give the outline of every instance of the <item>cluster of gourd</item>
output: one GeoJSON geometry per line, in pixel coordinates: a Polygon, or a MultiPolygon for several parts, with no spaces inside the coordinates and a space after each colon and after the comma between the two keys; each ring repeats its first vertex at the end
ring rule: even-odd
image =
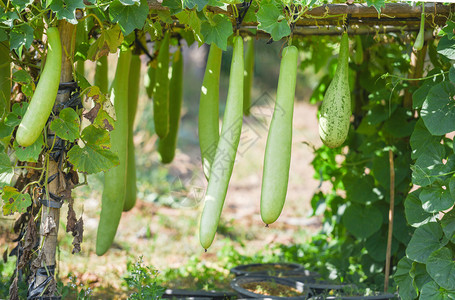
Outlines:
{"type": "MultiPolygon", "coordinates": [[[[244,60],[244,41],[239,35],[233,38],[233,53],[230,72],[229,87],[221,133],[219,129],[219,81],[222,52],[215,44],[211,45],[202,87],[199,110],[199,137],[203,169],[208,182],[200,224],[200,243],[206,250],[211,244],[215,235],[230,180],[242,129],[243,114],[249,114],[252,79],[254,64],[254,40],[248,39],[246,56],[244,60]]],[[[116,117],[115,128],[111,132],[111,148],[119,157],[119,165],[105,172],[105,182],[102,197],[102,205],[95,252],[100,256],[108,250],[114,239],[122,212],[132,209],[136,201],[136,179],[133,137],[133,126],[137,107],[141,66],[139,55],[132,54],[131,48],[123,46],[119,52],[117,66],[113,83],[108,92],[107,71],[107,58],[103,57],[97,62],[95,84],[104,93],[109,93],[114,106],[116,117]]],[[[276,221],[283,208],[287,190],[291,154],[293,109],[297,73],[298,49],[290,44],[283,49],[275,110],[270,126],[265,153],[261,198],[261,216],[266,225],[276,221]]],[[[153,98],[155,130],[159,138],[158,150],[162,163],[170,163],[174,158],[182,103],[183,59],[181,47],[172,54],[172,69],[169,73],[169,48],[170,32],[166,31],[161,41],[157,58],[149,66],[145,83],[148,96],[153,98]]],[[[50,114],[57,94],[62,55],[58,30],[50,27],[47,32],[48,40],[47,62],[27,111],[19,127],[16,138],[21,147],[33,144],[43,129],[46,121],[50,114]]],[[[320,126],[321,139],[330,147],[336,147],[342,144],[347,135],[350,112],[350,94],[347,79],[348,65],[348,35],[343,33],[338,67],[334,79],[328,89],[321,109],[320,126]]]]}
{"type": "MultiPolygon", "coordinates": [[[[254,56],[253,41],[249,40],[244,64],[243,39],[237,35],[233,42],[233,55],[231,64],[229,86],[225,112],[220,134],[218,126],[218,88],[221,54],[221,50],[215,45],[211,45],[201,93],[199,116],[199,138],[204,172],[208,180],[208,184],[199,226],[200,243],[205,250],[212,244],[218,224],[225,198],[240,138],[243,113],[249,114],[250,94],[254,56]],[[216,152],[210,151],[216,144],[216,152]]],[[[268,225],[277,220],[283,208],[287,192],[292,144],[292,124],[298,60],[298,50],[295,46],[289,45],[283,49],[282,54],[275,107],[269,129],[264,159],[260,208],[262,220],[268,225]]],[[[345,32],[342,37],[338,67],[334,78],[326,93],[321,109],[320,130],[321,140],[330,147],[336,147],[342,144],[347,136],[351,112],[348,79],[348,62],[349,52],[348,37],[345,32]]]]}

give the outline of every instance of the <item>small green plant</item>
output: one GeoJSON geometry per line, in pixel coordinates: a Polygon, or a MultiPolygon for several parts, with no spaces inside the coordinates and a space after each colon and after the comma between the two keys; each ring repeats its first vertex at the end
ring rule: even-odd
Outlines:
{"type": "Polygon", "coordinates": [[[77,276],[74,275],[70,273],[68,277],[70,281],[65,285],[63,282],[59,281],[57,283],[57,288],[63,300],[64,299],[69,298],[73,299],[82,300],[86,300],[91,299],[92,293],[92,291],[90,287],[85,287],[85,285],[81,283],[77,285],[77,276]]]}
{"type": "Polygon", "coordinates": [[[140,256],[137,262],[133,264],[134,263],[129,262],[127,267],[128,275],[124,279],[129,287],[133,293],[129,297],[129,299],[160,299],[166,289],[158,284],[158,270],[153,269],[153,267],[144,265],[143,262],[142,256],[140,256]]]}

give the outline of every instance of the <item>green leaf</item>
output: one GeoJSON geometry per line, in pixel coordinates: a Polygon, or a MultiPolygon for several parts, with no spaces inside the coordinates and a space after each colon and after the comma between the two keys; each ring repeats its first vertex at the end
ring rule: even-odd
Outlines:
{"type": "MultiPolygon", "coordinates": [[[[378,231],[365,240],[365,247],[372,259],[378,262],[382,262],[386,260],[387,238],[387,231],[378,231]]],[[[392,242],[391,254],[393,255],[397,253],[399,242],[393,237],[392,242]]]]}
{"type": "Polygon", "coordinates": [[[56,135],[65,140],[72,142],[79,137],[79,130],[80,122],[78,114],[71,108],[65,108],[59,113],[59,117],[53,120],[50,125],[50,129],[55,132],[56,135]]]}
{"type": "Polygon", "coordinates": [[[441,32],[445,33],[447,35],[448,39],[453,39],[455,30],[455,23],[452,21],[448,20],[445,27],[441,29],[441,32]]]}
{"type": "Polygon", "coordinates": [[[443,247],[448,243],[448,239],[444,235],[441,227],[438,223],[434,222],[429,222],[416,229],[410,241],[406,250],[406,256],[410,259],[421,263],[425,263],[430,255],[435,251],[443,247]]]}
{"type": "Polygon", "coordinates": [[[397,269],[393,277],[395,282],[399,287],[398,291],[400,296],[402,300],[414,300],[417,296],[417,292],[413,285],[413,279],[410,275],[410,271],[412,267],[412,261],[406,257],[404,257],[397,263],[397,269]]]}
{"type": "Polygon", "coordinates": [[[32,78],[28,72],[24,70],[17,70],[17,71],[13,73],[13,81],[21,84],[21,90],[27,97],[31,98],[35,89],[35,84],[32,78]]]}
{"type": "Polygon", "coordinates": [[[186,10],[177,14],[176,16],[179,20],[179,23],[183,25],[188,29],[190,29],[193,33],[195,40],[200,44],[204,43],[203,42],[203,38],[201,32],[201,21],[197,14],[194,10],[186,10]]]}
{"type": "Polygon", "coordinates": [[[5,153],[0,153],[0,186],[7,185],[11,184],[11,179],[13,178],[14,174],[14,169],[11,164],[10,160],[7,154],[5,153]]]}
{"type": "Polygon", "coordinates": [[[10,11],[4,12],[0,11],[0,23],[2,23],[10,28],[13,28],[14,24],[14,21],[20,19],[18,13],[15,11],[10,11]]]}
{"type": "Polygon", "coordinates": [[[58,19],[60,20],[64,19],[68,21],[69,23],[74,24],[76,25],[78,22],[76,18],[76,9],[83,9],[85,8],[84,1],[82,0],[51,0],[50,3],[50,8],[55,12],[58,19]]]}
{"type": "Polygon", "coordinates": [[[378,11],[378,15],[381,11],[381,8],[385,6],[385,0],[368,0],[366,1],[368,6],[372,6],[378,11]]]}
{"type": "Polygon", "coordinates": [[[344,214],[342,218],[343,223],[349,232],[359,239],[368,237],[372,235],[379,230],[382,224],[382,215],[380,211],[375,208],[371,206],[365,206],[356,204],[352,204],[346,209],[344,214]]]}
{"type": "Polygon", "coordinates": [[[445,36],[440,39],[440,40],[437,47],[437,52],[442,55],[446,57],[451,60],[455,60],[455,40],[449,39],[448,36],[445,36]]]}
{"type": "Polygon", "coordinates": [[[136,5],[134,4],[140,5],[140,0],[118,0],[124,5],[136,5]]]}
{"type": "Polygon", "coordinates": [[[114,129],[114,122],[115,112],[114,108],[112,104],[99,89],[97,86],[91,86],[86,96],[89,97],[95,102],[95,106],[87,113],[84,116],[92,122],[96,127],[110,131],[114,129]]]}
{"type": "Polygon", "coordinates": [[[228,17],[224,15],[217,14],[212,18],[211,23],[208,21],[204,21],[201,25],[201,33],[204,38],[205,43],[210,44],[214,43],[221,49],[224,51],[227,49],[227,40],[229,36],[233,34],[232,24],[228,17]]]}
{"type": "Polygon", "coordinates": [[[109,149],[110,147],[110,137],[109,133],[105,130],[98,128],[93,125],[90,125],[84,129],[82,133],[82,137],[83,141],[87,144],[95,144],[105,149],[109,149]]]}
{"type": "Polygon", "coordinates": [[[424,123],[422,119],[420,118],[415,125],[414,130],[411,136],[410,140],[410,144],[412,149],[411,158],[416,159],[423,155],[429,155],[435,157],[445,157],[445,151],[444,147],[441,143],[442,136],[434,136],[429,132],[424,123]]]}
{"type": "Polygon", "coordinates": [[[19,103],[15,103],[12,108],[12,112],[8,113],[4,119],[0,122],[0,138],[4,138],[10,136],[12,133],[15,127],[19,125],[21,121],[21,117],[23,117],[25,113],[29,103],[23,102],[19,103]]]}
{"type": "Polygon", "coordinates": [[[455,191],[452,192],[449,188],[443,189],[442,186],[436,185],[430,185],[432,186],[423,187],[419,197],[422,203],[422,207],[425,211],[430,213],[434,213],[448,209],[453,206],[455,202],[455,198],[452,197],[451,192],[455,193],[455,191]]]}
{"type": "Polygon", "coordinates": [[[4,29],[0,28],[0,42],[3,42],[8,40],[9,39],[8,35],[4,29]]]}
{"type": "Polygon", "coordinates": [[[426,268],[428,272],[435,282],[440,286],[445,289],[450,290],[455,290],[455,263],[453,260],[453,256],[452,252],[449,248],[445,247],[433,252],[429,257],[426,264],[426,268]]]}
{"type": "Polygon", "coordinates": [[[44,146],[43,135],[41,134],[39,138],[31,145],[27,147],[22,147],[18,145],[17,141],[14,141],[14,143],[13,147],[15,151],[17,158],[21,161],[33,162],[37,162],[39,158],[39,156],[44,146]]]}
{"type": "Polygon", "coordinates": [[[422,225],[435,220],[436,216],[425,211],[422,207],[422,202],[420,201],[419,196],[421,189],[410,192],[406,198],[404,203],[406,219],[409,224],[414,227],[418,227],[422,225]]]}
{"type": "Polygon", "coordinates": [[[33,0],[11,0],[12,4],[16,7],[17,11],[21,12],[23,10],[29,5],[33,3],[33,0]]]}
{"type": "Polygon", "coordinates": [[[23,24],[22,26],[15,27],[11,30],[10,37],[10,49],[16,51],[21,58],[22,54],[22,50],[23,48],[28,49],[31,45],[33,41],[34,37],[34,31],[32,27],[27,24],[23,24]]]}
{"type": "Polygon", "coordinates": [[[411,135],[413,131],[415,123],[415,120],[412,119],[412,112],[403,108],[398,108],[392,115],[389,119],[386,120],[384,124],[383,129],[386,133],[391,135],[393,137],[399,138],[403,138],[411,135]]]}
{"type": "Polygon", "coordinates": [[[2,190],[3,208],[2,208],[4,216],[9,215],[15,213],[25,213],[27,209],[31,204],[31,199],[29,194],[23,194],[19,192],[16,188],[9,186],[5,186],[2,190]]]}
{"type": "Polygon", "coordinates": [[[449,70],[449,80],[453,83],[455,83],[455,65],[452,65],[449,70]]]}
{"type": "Polygon", "coordinates": [[[278,4],[274,2],[270,2],[266,3],[262,3],[257,13],[257,19],[259,24],[258,29],[262,30],[270,34],[273,40],[277,41],[281,40],[284,36],[289,36],[291,33],[290,27],[286,20],[283,12],[283,8],[278,4]]]}
{"type": "Polygon", "coordinates": [[[432,280],[431,276],[428,273],[426,269],[426,265],[421,263],[416,262],[412,262],[412,267],[410,271],[410,275],[413,279],[413,285],[417,290],[421,290],[424,285],[432,280]]]}
{"type": "Polygon", "coordinates": [[[422,106],[421,113],[422,118],[424,121],[426,126],[431,134],[436,135],[443,135],[450,132],[455,131],[455,122],[453,122],[455,115],[455,103],[454,99],[455,93],[455,88],[453,84],[449,82],[441,82],[430,89],[429,93],[422,106]]]}
{"type": "Polygon", "coordinates": [[[209,0],[182,0],[183,6],[185,8],[193,9],[195,6],[199,12],[200,11],[207,5],[208,1],[209,0]]]}
{"type": "Polygon", "coordinates": [[[81,138],[85,143],[85,147],[82,148],[78,145],[73,146],[71,150],[68,153],[68,159],[79,172],[90,174],[106,171],[119,164],[119,159],[116,154],[109,150],[110,142],[109,134],[107,131],[98,128],[93,125],[90,125],[83,130],[81,138]]]}
{"type": "Polygon", "coordinates": [[[447,238],[453,243],[455,243],[455,210],[451,209],[450,211],[445,214],[441,220],[441,225],[444,233],[447,238]]]}
{"type": "Polygon", "coordinates": [[[351,201],[359,203],[364,204],[372,203],[380,200],[380,196],[379,192],[375,187],[374,182],[374,178],[370,175],[357,176],[356,174],[348,173],[343,179],[343,183],[346,188],[346,197],[351,201]]]}
{"type": "Polygon", "coordinates": [[[132,5],[126,6],[122,4],[119,0],[115,0],[110,6],[109,9],[109,14],[110,18],[113,23],[118,23],[122,31],[125,36],[131,33],[136,29],[142,29],[146,21],[149,10],[147,0],[141,0],[140,5],[132,5]]]}
{"type": "Polygon", "coordinates": [[[414,92],[412,96],[413,100],[413,108],[416,109],[420,109],[427,96],[429,92],[432,87],[446,79],[446,75],[445,75],[443,70],[436,68],[433,69],[427,73],[427,76],[434,76],[423,81],[423,84],[415,91],[414,92]],[[433,75],[438,75],[439,73],[439,76],[435,76],[433,75]]]}
{"type": "Polygon", "coordinates": [[[407,224],[406,219],[404,216],[404,209],[402,205],[395,207],[394,216],[393,237],[394,237],[400,242],[406,245],[408,244],[411,238],[414,231],[414,228],[410,227],[411,226],[407,224]]]}
{"type": "Polygon", "coordinates": [[[417,185],[424,187],[430,185],[438,180],[444,180],[444,177],[447,177],[447,174],[451,174],[451,173],[455,167],[455,159],[453,154],[449,156],[446,163],[444,164],[441,157],[436,154],[431,155],[431,152],[427,155],[423,155],[419,157],[416,161],[415,165],[411,165],[412,173],[412,182],[417,185]]]}
{"type": "Polygon", "coordinates": [[[171,14],[173,15],[178,13],[182,11],[182,1],[180,0],[165,0],[162,2],[162,6],[167,7],[168,7],[171,14]]]}
{"type": "MultiPolygon", "coordinates": [[[[390,165],[388,156],[388,152],[382,152],[380,156],[375,156],[373,161],[373,165],[371,169],[373,173],[373,175],[380,184],[383,187],[387,190],[390,190],[390,165]]],[[[410,163],[410,157],[407,153],[403,155],[398,155],[394,160],[395,180],[394,182],[396,187],[407,177],[410,175],[409,165],[410,163]]]]}
{"type": "Polygon", "coordinates": [[[448,291],[439,287],[439,286],[436,282],[432,281],[424,285],[421,292],[420,299],[425,300],[451,300],[455,299],[455,291],[448,291]]]}
{"type": "Polygon", "coordinates": [[[104,30],[102,30],[100,34],[93,44],[89,48],[87,54],[87,58],[93,61],[97,60],[101,57],[110,53],[115,53],[123,41],[124,37],[118,24],[116,24],[112,27],[104,30]]]}

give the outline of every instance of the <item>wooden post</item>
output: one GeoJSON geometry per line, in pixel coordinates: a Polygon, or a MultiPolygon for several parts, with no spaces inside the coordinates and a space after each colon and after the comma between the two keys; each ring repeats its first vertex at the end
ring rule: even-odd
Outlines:
{"type": "MultiPolygon", "coordinates": [[[[48,270],[50,266],[55,266],[56,262],[56,257],[57,239],[59,226],[60,208],[47,207],[43,205],[42,208],[40,231],[41,243],[42,247],[38,256],[41,260],[40,266],[48,270]]],[[[62,46],[62,65],[60,82],[68,82],[72,81],[72,59],[75,43],[75,25],[69,23],[62,19],[58,26],[60,34],[62,46]]],[[[58,162],[49,159],[48,170],[47,177],[56,176],[53,180],[49,182],[48,187],[49,194],[58,195],[62,184],[58,175],[58,162]]],[[[61,104],[65,102],[69,99],[69,92],[58,94],[54,108],[54,113],[58,113],[61,108],[61,104]]],[[[48,277],[47,272],[36,272],[35,288],[46,281],[48,277]]],[[[56,283],[54,279],[45,290],[47,296],[53,296],[56,290],[55,285],[56,283]]],[[[50,144],[52,145],[52,139],[50,139],[50,144]]]]}
{"type": "Polygon", "coordinates": [[[394,208],[395,204],[394,201],[395,197],[395,193],[394,188],[395,182],[394,159],[393,152],[390,148],[389,153],[390,179],[390,199],[389,216],[389,220],[388,233],[387,242],[385,268],[384,290],[385,294],[388,290],[390,272],[391,256],[391,250],[393,238],[393,230],[394,212],[394,208]]]}

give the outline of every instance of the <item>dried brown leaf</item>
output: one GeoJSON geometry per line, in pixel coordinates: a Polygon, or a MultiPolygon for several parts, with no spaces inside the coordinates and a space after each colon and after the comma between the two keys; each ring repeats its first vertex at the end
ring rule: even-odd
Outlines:
{"type": "Polygon", "coordinates": [[[72,254],[79,253],[81,250],[81,244],[83,241],[83,234],[84,230],[83,226],[83,222],[82,215],[77,222],[75,228],[75,229],[73,232],[74,239],[72,243],[73,247],[72,254]]]}

